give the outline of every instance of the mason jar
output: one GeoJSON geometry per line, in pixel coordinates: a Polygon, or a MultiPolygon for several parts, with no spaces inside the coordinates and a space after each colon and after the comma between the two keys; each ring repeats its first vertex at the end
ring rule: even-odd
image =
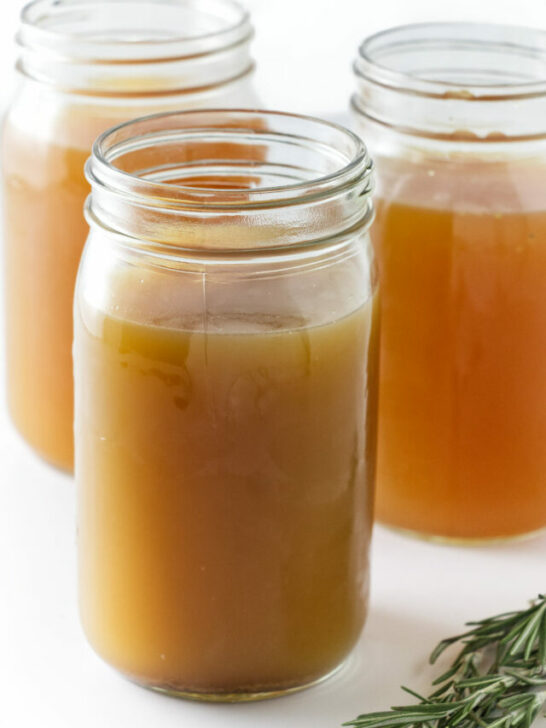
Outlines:
{"type": "Polygon", "coordinates": [[[310,118],[270,112],[206,111],[149,116],[120,126],[100,136],[86,170],[93,189],[86,210],[91,229],[82,259],[75,296],[75,425],[81,619],[88,638],[99,655],[132,680],[163,692],[206,700],[250,700],[298,690],[331,674],[344,660],[361,634],[367,606],[376,434],[377,356],[377,292],[368,230],[372,216],[370,159],[360,138],[341,127],[310,118]]]}
{"type": "Polygon", "coordinates": [[[487,24],[436,23],[395,28],[371,37],[363,42],[355,66],[358,87],[352,103],[356,127],[366,138],[378,169],[377,216],[372,233],[379,264],[382,295],[382,325],[377,510],[378,520],[397,528],[434,538],[474,540],[506,538],[535,532],[546,527],[546,115],[546,32],[487,24]]]}
{"type": "Polygon", "coordinates": [[[73,469],[72,301],[77,267],[88,229],[81,210],[89,190],[82,169],[96,135],[113,125],[146,113],[193,107],[255,105],[251,81],[253,65],[248,49],[252,33],[248,13],[232,0],[38,0],[23,9],[19,34],[18,88],[4,125],[2,147],[6,280],[8,401],[12,419],[27,442],[44,458],[63,469],[73,469]]]}

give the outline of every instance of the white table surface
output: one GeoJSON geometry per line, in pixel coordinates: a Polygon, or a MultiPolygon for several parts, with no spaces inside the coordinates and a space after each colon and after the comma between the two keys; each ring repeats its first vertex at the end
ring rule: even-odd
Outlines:
{"type": "MultiPolygon", "coordinates": [[[[10,728],[333,728],[362,712],[406,701],[398,686],[403,683],[424,691],[433,672],[426,664],[427,655],[440,638],[458,632],[465,620],[523,607],[527,600],[546,588],[546,536],[530,541],[480,548],[457,548],[433,545],[403,538],[377,526],[374,538],[371,612],[362,640],[342,672],[323,685],[292,696],[261,703],[241,705],[205,705],[166,698],[128,683],[97,658],[86,643],[78,623],[75,583],[74,481],[47,466],[32,454],[12,428],[0,396],[0,727],[10,728]]],[[[546,27],[546,0],[497,0],[493,2],[460,0],[456,3],[396,0],[250,0],[258,32],[255,50],[259,63],[257,81],[266,106],[337,116],[344,111],[352,83],[349,67],[358,39],[375,29],[410,20],[451,18],[515,22],[546,27]]],[[[2,0],[0,7],[0,113],[9,95],[13,48],[9,41],[14,31],[19,0],[2,0]]],[[[537,728],[546,726],[546,719],[538,720],[537,728]]]]}

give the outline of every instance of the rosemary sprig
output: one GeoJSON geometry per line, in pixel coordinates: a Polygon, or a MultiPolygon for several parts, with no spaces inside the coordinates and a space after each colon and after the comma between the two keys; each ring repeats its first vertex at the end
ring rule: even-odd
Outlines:
{"type": "Polygon", "coordinates": [[[499,615],[466,624],[471,629],[459,635],[441,641],[429,657],[432,665],[448,647],[458,643],[462,646],[451,667],[433,682],[437,689],[426,698],[407,688],[402,688],[418,700],[417,704],[394,707],[389,711],[364,714],[342,725],[363,728],[530,728],[546,702],[546,596],[541,593],[528,609],[499,615]]]}

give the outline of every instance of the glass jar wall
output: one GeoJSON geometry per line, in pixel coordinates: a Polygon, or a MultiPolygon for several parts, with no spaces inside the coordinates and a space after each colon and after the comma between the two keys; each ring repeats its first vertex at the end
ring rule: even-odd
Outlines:
{"type": "Polygon", "coordinates": [[[89,189],[82,170],[96,135],[115,124],[145,113],[183,108],[256,105],[251,83],[253,64],[248,52],[252,32],[247,12],[230,0],[158,0],[38,0],[24,8],[18,41],[21,49],[18,65],[20,84],[4,125],[2,146],[5,223],[8,400],[12,419],[23,436],[40,455],[61,468],[73,469],[72,300],[77,267],[88,229],[81,212],[89,189]]]}
{"type": "Polygon", "coordinates": [[[101,136],[87,168],[93,190],[87,212],[91,227],[78,278],[75,303],[76,462],[81,616],[89,641],[104,659],[138,683],[173,694],[211,700],[251,700],[299,689],[326,677],[345,659],[358,638],[366,615],[376,436],[377,352],[376,284],[368,232],[371,216],[371,163],[359,138],[338,126],[303,117],[261,112],[204,111],[143,118],[101,136]]]}
{"type": "Polygon", "coordinates": [[[364,41],[355,68],[359,85],[352,104],[357,128],[368,142],[378,168],[377,219],[371,232],[379,263],[382,295],[382,325],[377,514],[383,523],[431,537],[455,539],[496,539],[534,532],[546,526],[546,285],[546,33],[511,27],[464,24],[426,24],[392,29],[364,41]]]}

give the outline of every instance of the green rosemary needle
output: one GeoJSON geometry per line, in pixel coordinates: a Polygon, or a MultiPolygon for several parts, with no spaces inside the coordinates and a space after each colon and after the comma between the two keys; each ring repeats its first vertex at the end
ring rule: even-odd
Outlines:
{"type": "Polygon", "coordinates": [[[526,610],[506,613],[466,624],[470,629],[462,634],[441,641],[429,657],[432,665],[449,646],[460,644],[461,648],[450,668],[434,681],[435,691],[426,698],[407,688],[402,688],[418,700],[417,704],[394,707],[389,711],[364,714],[342,725],[363,728],[530,728],[546,702],[546,596],[541,594],[526,610]]]}

